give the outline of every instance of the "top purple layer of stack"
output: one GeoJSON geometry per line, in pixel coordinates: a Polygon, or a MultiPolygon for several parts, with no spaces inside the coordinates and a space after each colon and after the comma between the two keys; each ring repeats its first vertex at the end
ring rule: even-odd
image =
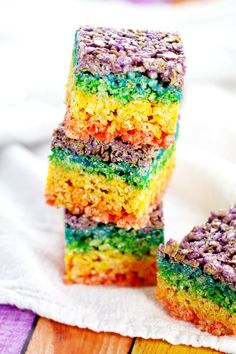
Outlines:
{"type": "Polygon", "coordinates": [[[202,266],[204,272],[233,286],[236,287],[236,206],[226,211],[213,212],[206,223],[201,226],[194,227],[190,233],[185,237],[180,244],[173,240],[168,241],[166,245],[160,247],[160,251],[167,255],[172,259],[178,262],[188,264],[194,267],[202,266]]]}
{"type": "Polygon", "coordinates": [[[118,30],[109,28],[97,27],[97,28],[86,26],[80,28],[76,33],[75,63],[75,72],[84,71],[88,71],[93,74],[97,74],[101,76],[107,75],[111,73],[115,74],[131,72],[141,72],[154,79],[158,79],[174,86],[183,87],[183,78],[185,71],[185,59],[181,40],[178,34],[174,33],[142,30],[142,31],[127,29],[129,30],[118,30]]]}

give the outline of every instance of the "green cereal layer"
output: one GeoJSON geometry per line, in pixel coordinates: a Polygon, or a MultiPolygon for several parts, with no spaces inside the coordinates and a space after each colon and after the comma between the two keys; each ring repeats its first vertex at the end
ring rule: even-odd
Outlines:
{"type": "Polygon", "coordinates": [[[159,276],[163,278],[170,285],[180,290],[187,291],[188,293],[198,297],[205,298],[210,300],[216,304],[227,309],[230,314],[236,313],[236,292],[227,284],[215,279],[211,276],[205,273],[199,268],[195,268],[189,265],[175,262],[163,256],[158,256],[158,262],[159,276]]]}

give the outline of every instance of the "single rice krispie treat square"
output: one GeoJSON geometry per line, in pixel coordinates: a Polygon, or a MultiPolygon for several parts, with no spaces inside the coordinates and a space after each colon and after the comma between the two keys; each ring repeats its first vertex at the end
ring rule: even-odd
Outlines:
{"type": "Polygon", "coordinates": [[[74,214],[83,213],[97,221],[104,222],[114,222],[120,227],[139,229],[145,226],[151,211],[160,201],[174,169],[175,154],[175,144],[171,145],[168,149],[156,148],[147,145],[139,146],[120,142],[102,143],[93,139],[89,142],[68,138],[60,126],[54,133],[52,143],[46,192],[47,203],[59,207],[64,207],[74,214]]]}
{"type": "Polygon", "coordinates": [[[158,245],[163,242],[163,222],[162,205],[155,208],[150,214],[148,222],[145,228],[137,230],[132,229],[128,230],[119,227],[113,223],[106,224],[93,221],[88,217],[84,215],[73,215],[67,210],[65,214],[65,243],[66,241],[65,256],[66,271],[65,278],[66,282],[72,282],[84,284],[102,284],[107,285],[111,284],[125,286],[146,286],[154,285],[156,281],[156,254],[158,245]]]}
{"type": "Polygon", "coordinates": [[[179,111],[179,102],[182,97],[183,81],[185,70],[185,60],[182,43],[178,34],[158,31],[120,30],[99,27],[95,28],[87,26],[76,31],[72,61],[67,88],[67,111],[65,121],[65,131],[70,138],[87,140],[92,137],[108,142],[117,138],[125,142],[149,144],[166,148],[174,141],[179,111]]]}
{"type": "Polygon", "coordinates": [[[212,213],[205,224],[200,226],[194,227],[192,231],[184,238],[180,244],[173,240],[168,241],[165,246],[160,246],[158,258],[157,295],[158,300],[162,303],[172,316],[181,319],[192,322],[203,331],[207,331],[214,335],[236,335],[236,208],[232,208],[227,211],[220,211],[212,213]]]}

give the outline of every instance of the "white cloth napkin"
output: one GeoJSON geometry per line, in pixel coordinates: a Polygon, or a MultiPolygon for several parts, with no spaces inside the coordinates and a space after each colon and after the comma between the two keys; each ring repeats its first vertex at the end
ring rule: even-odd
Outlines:
{"type": "MultiPolygon", "coordinates": [[[[62,120],[64,109],[62,102],[64,91],[63,85],[66,77],[72,43],[67,42],[83,16],[83,22],[91,23],[90,14],[85,11],[90,3],[69,1],[63,4],[56,1],[47,2],[47,7],[35,10],[31,2],[22,0],[5,2],[11,15],[18,14],[17,6],[28,3],[25,19],[17,15],[14,19],[16,24],[22,23],[22,27],[10,28],[7,17],[1,18],[0,43],[2,51],[1,61],[0,144],[0,303],[14,304],[21,308],[31,309],[40,315],[68,324],[99,331],[111,331],[132,337],[161,338],[175,344],[185,344],[210,347],[226,352],[236,353],[236,337],[227,336],[218,338],[201,332],[189,323],[172,319],[161,308],[155,300],[155,288],[124,288],[74,285],[66,286],[63,282],[63,212],[45,205],[43,195],[47,169],[47,155],[49,151],[49,138],[53,127],[62,120]],[[46,14],[42,25],[40,15],[46,14]],[[84,11],[76,13],[77,6],[84,11]],[[53,17],[55,28],[50,24],[53,17]],[[12,2],[16,11],[12,13],[12,2]]],[[[181,126],[178,150],[177,169],[165,199],[166,238],[170,237],[181,239],[194,225],[205,221],[210,211],[215,209],[229,207],[236,202],[236,168],[235,79],[234,62],[235,48],[228,35],[233,7],[227,12],[221,6],[222,2],[218,0],[213,12],[213,1],[204,8],[202,25],[199,29],[203,43],[196,42],[196,16],[200,9],[192,10],[187,5],[179,10],[162,9],[173,26],[183,29],[187,45],[189,69],[181,118],[181,126]],[[210,35],[214,32],[220,38],[218,42],[210,35]],[[206,45],[211,38],[211,47],[206,45]],[[225,27],[218,26],[218,21],[225,27]],[[222,36],[227,39],[222,43],[222,36]],[[179,16],[176,20],[176,10],[179,16]]],[[[149,10],[137,10],[137,20],[144,26],[143,13],[147,16],[149,10]]],[[[130,8],[124,14],[124,18],[134,22],[130,8]]],[[[154,10],[150,9],[150,23],[156,21],[154,10]]],[[[100,23],[106,23],[108,17],[100,12],[100,23]]],[[[98,5],[93,5],[95,15],[98,5]]],[[[164,23],[163,15],[159,22],[164,23]]]]}

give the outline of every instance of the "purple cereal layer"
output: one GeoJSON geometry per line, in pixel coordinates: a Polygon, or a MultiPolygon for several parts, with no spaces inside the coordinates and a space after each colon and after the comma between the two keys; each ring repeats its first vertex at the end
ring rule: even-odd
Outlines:
{"type": "Polygon", "coordinates": [[[194,267],[201,267],[205,273],[212,275],[215,278],[227,283],[235,288],[236,286],[236,207],[235,207],[225,211],[212,212],[206,223],[200,226],[195,226],[187,236],[186,235],[180,244],[173,240],[169,240],[165,246],[161,245],[160,249],[161,253],[168,255],[172,259],[178,262],[188,264],[194,267]]]}
{"type": "Polygon", "coordinates": [[[91,138],[87,141],[71,139],[67,137],[63,129],[63,123],[53,132],[51,147],[54,148],[58,148],[62,149],[66,148],[72,152],[79,155],[88,156],[96,156],[105,162],[110,163],[127,162],[135,166],[148,166],[151,162],[158,149],[156,149],[149,145],[135,145],[115,140],[110,143],[106,143],[93,138],[91,138]]]}
{"type": "Polygon", "coordinates": [[[183,79],[185,72],[185,58],[183,50],[183,46],[179,35],[175,33],[155,31],[122,29],[120,30],[109,28],[84,26],[80,28],[76,33],[76,46],[75,50],[76,60],[75,72],[84,71],[88,71],[93,74],[97,74],[101,76],[107,75],[111,73],[115,74],[122,73],[135,72],[133,71],[144,73],[149,77],[153,79],[158,79],[174,86],[183,87],[183,79]]]}
{"type": "MultiPolygon", "coordinates": [[[[69,225],[72,228],[81,229],[83,230],[87,228],[93,228],[97,227],[100,223],[90,219],[89,217],[83,214],[79,215],[75,215],[71,214],[68,210],[65,210],[65,223],[69,225]]],[[[162,204],[160,204],[150,213],[149,220],[149,221],[145,228],[141,229],[145,232],[147,232],[154,229],[162,229],[164,228],[163,219],[163,211],[162,204]]]]}

